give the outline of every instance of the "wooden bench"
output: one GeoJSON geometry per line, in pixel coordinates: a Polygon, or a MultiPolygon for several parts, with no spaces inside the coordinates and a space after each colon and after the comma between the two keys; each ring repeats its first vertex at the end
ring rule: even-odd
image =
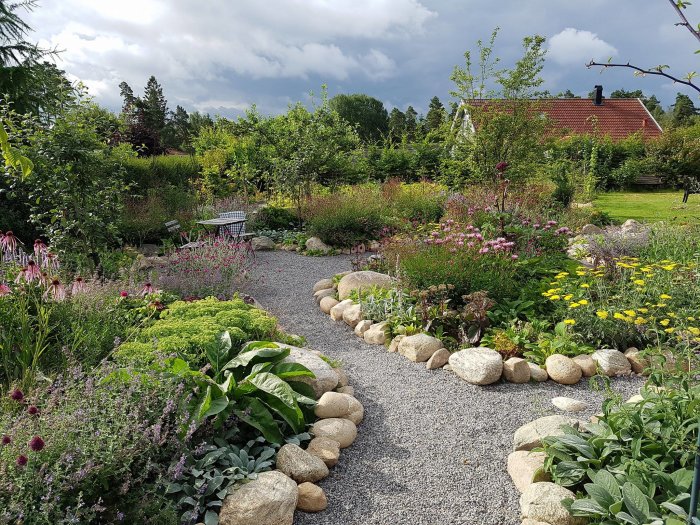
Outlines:
{"type": "Polygon", "coordinates": [[[646,175],[639,175],[635,181],[634,185],[642,186],[657,187],[657,188],[663,186],[663,180],[657,176],[653,175],[646,175]]]}
{"type": "MultiPolygon", "coordinates": [[[[181,226],[177,220],[172,220],[163,224],[168,232],[174,235],[179,235],[181,232],[181,226]]],[[[201,247],[201,243],[196,241],[190,241],[187,238],[188,242],[186,244],[179,246],[179,249],[189,249],[201,247]]]]}

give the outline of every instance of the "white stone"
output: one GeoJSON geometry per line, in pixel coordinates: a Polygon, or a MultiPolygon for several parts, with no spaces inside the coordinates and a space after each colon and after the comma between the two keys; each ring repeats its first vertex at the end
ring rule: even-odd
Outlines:
{"type": "Polygon", "coordinates": [[[433,370],[444,367],[448,363],[451,353],[445,348],[441,348],[434,353],[426,363],[426,369],[433,370]]]}
{"type": "Polygon", "coordinates": [[[352,300],[347,299],[338,303],[330,309],[330,314],[331,318],[335,321],[342,321],[344,311],[348,308],[354,304],[352,300]]]}
{"type": "Polygon", "coordinates": [[[336,392],[327,392],[319,399],[315,409],[315,415],[320,418],[341,418],[348,419],[356,425],[360,423],[363,419],[364,411],[362,406],[357,399],[347,394],[336,392]]]}
{"type": "Polygon", "coordinates": [[[276,343],[278,346],[290,349],[290,354],[282,361],[289,363],[298,363],[306,367],[313,373],[315,377],[309,377],[303,376],[294,378],[295,381],[302,382],[307,384],[312,387],[317,398],[321,396],[326,392],[334,390],[338,384],[338,376],[332,367],[325,361],[311,351],[280,343],[276,343]]]}
{"type": "Polygon", "coordinates": [[[503,368],[503,362],[500,354],[494,350],[484,347],[478,347],[461,350],[450,355],[449,363],[455,373],[460,377],[470,383],[480,385],[487,385],[495,382],[499,380],[502,374],[503,368]]]}
{"type": "Polygon", "coordinates": [[[354,329],[357,324],[362,320],[362,314],[361,305],[357,304],[353,304],[343,310],[343,314],[342,317],[344,322],[349,326],[354,329]]]}
{"type": "Polygon", "coordinates": [[[313,288],[314,293],[324,289],[333,289],[334,287],[334,283],[332,279],[323,279],[317,282],[316,282],[313,288]]]}
{"type": "Polygon", "coordinates": [[[372,271],[357,271],[349,274],[343,277],[338,284],[338,290],[339,298],[343,300],[349,297],[352,291],[368,289],[373,287],[386,288],[392,287],[395,283],[395,279],[387,275],[372,271]]]}
{"type": "Polygon", "coordinates": [[[330,314],[331,309],[335,306],[339,304],[339,301],[332,297],[323,297],[320,302],[320,308],[322,312],[326,314],[330,314]]]}
{"type": "Polygon", "coordinates": [[[506,360],[503,364],[503,377],[509,382],[519,384],[529,383],[531,374],[529,365],[523,358],[513,357],[506,360]]]}
{"type": "Polygon", "coordinates": [[[318,291],[314,293],[314,297],[319,304],[321,300],[325,297],[331,297],[335,298],[336,291],[334,289],[330,288],[328,289],[323,289],[318,291]]]}
{"type": "Polygon", "coordinates": [[[339,442],[323,437],[317,437],[311,440],[307,448],[307,452],[321,459],[329,468],[335,466],[339,460],[340,452],[339,442]]]}
{"type": "Polygon", "coordinates": [[[388,347],[388,352],[392,352],[393,353],[398,352],[398,347],[400,343],[406,336],[404,335],[396,335],[391,341],[388,347]]]}
{"type": "Polygon", "coordinates": [[[326,253],[332,250],[332,248],[324,243],[320,238],[316,237],[311,237],[306,241],[305,246],[307,250],[318,251],[326,253]]]}
{"type": "Polygon", "coordinates": [[[309,482],[315,482],[325,478],[329,473],[328,468],[322,459],[302,449],[298,445],[292,444],[284,444],[277,453],[276,468],[291,478],[298,483],[309,482]]]}
{"type": "Polygon", "coordinates": [[[567,412],[580,412],[585,410],[589,407],[585,402],[571,398],[567,397],[554,397],[551,401],[554,406],[560,410],[567,412]]]}
{"type": "Polygon", "coordinates": [[[258,237],[254,237],[251,241],[251,248],[255,251],[267,251],[274,250],[276,246],[274,241],[270,238],[265,236],[260,236],[258,237]]]}
{"type": "Polygon", "coordinates": [[[355,327],[354,332],[358,337],[363,337],[365,332],[370,328],[372,324],[373,324],[371,320],[360,320],[355,327]]]}
{"type": "Polygon", "coordinates": [[[568,498],[575,499],[575,495],[572,491],[550,482],[538,482],[530,485],[523,493],[520,498],[521,516],[523,518],[555,525],[583,525],[587,521],[581,518],[576,518],[570,515],[566,508],[562,505],[561,501],[568,498]]]}
{"type": "Polygon", "coordinates": [[[398,346],[398,353],[403,356],[414,362],[426,362],[436,352],[445,345],[438,339],[423,333],[414,335],[405,337],[400,342],[398,346]]]}
{"type": "Polygon", "coordinates": [[[355,391],[354,392],[354,387],[350,386],[345,386],[337,389],[338,393],[344,393],[350,395],[354,397],[355,391]]]}
{"type": "Polygon", "coordinates": [[[539,382],[544,382],[548,380],[549,376],[545,369],[542,368],[534,363],[528,362],[528,365],[530,369],[530,377],[532,381],[539,382]]]}
{"type": "Polygon", "coordinates": [[[325,437],[333,440],[339,443],[340,448],[344,448],[348,447],[353,443],[357,436],[357,427],[353,422],[347,419],[337,418],[330,418],[317,421],[312,427],[310,432],[316,437],[325,437]]]}
{"type": "Polygon", "coordinates": [[[386,320],[383,322],[374,324],[365,332],[363,337],[365,342],[370,344],[381,345],[385,344],[386,338],[386,333],[388,329],[386,320]]]}
{"type": "Polygon", "coordinates": [[[278,470],[260,473],[256,480],[241,485],[228,495],[224,500],[219,517],[219,525],[292,525],[298,498],[298,491],[297,484],[291,479],[278,470]]]}
{"type": "Polygon", "coordinates": [[[347,375],[342,368],[334,368],[335,373],[338,377],[338,383],[337,387],[343,387],[348,385],[349,384],[349,380],[347,375]]]}
{"type": "Polygon", "coordinates": [[[544,464],[546,454],[542,452],[515,451],[508,455],[507,464],[507,470],[517,490],[521,493],[525,491],[529,485],[535,482],[546,481],[550,481],[551,477],[546,473],[541,470],[544,464]]]}
{"type": "Polygon", "coordinates": [[[586,354],[582,354],[572,358],[575,363],[580,367],[582,371],[582,375],[585,377],[591,377],[597,374],[597,366],[595,362],[590,355],[586,354]]]}
{"type": "Polygon", "coordinates": [[[623,353],[614,349],[601,349],[593,353],[591,357],[596,363],[603,374],[607,376],[612,377],[623,375],[627,375],[631,372],[632,368],[630,363],[623,353]]]}
{"type": "Polygon", "coordinates": [[[553,354],[546,359],[545,364],[546,370],[550,378],[557,383],[568,385],[574,384],[579,382],[582,376],[582,371],[579,365],[569,357],[559,354],[553,354]]]}
{"type": "Polygon", "coordinates": [[[578,424],[578,420],[560,415],[551,415],[542,417],[524,425],[517,429],[514,436],[514,451],[523,450],[528,451],[541,446],[541,441],[543,437],[560,436],[564,434],[562,426],[578,424]]]}

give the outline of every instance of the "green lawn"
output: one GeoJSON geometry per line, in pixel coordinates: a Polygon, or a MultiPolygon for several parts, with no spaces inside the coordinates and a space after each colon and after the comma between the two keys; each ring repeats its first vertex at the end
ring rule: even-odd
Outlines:
{"type": "Polygon", "coordinates": [[[621,221],[632,219],[649,222],[657,221],[686,222],[698,222],[700,218],[700,195],[691,195],[687,204],[682,203],[683,191],[655,191],[653,192],[616,192],[599,195],[594,202],[596,208],[609,214],[615,219],[621,221]]]}

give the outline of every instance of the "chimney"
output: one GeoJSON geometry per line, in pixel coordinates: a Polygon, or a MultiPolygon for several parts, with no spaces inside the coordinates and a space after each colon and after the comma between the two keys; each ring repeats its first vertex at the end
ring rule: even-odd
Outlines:
{"type": "Polygon", "coordinates": [[[594,100],[594,105],[599,106],[603,105],[603,97],[602,95],[603,89],[602,85],[595,85],[594,88],[595,95],[594,100]]]}

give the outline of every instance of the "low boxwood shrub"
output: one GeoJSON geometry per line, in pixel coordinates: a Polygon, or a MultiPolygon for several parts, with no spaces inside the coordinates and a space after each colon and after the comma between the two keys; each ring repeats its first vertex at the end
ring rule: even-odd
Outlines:
{"type": "Polygon", "coordinates": [[[172,185],[185,188],[198,179],[201,168],[195,157],[188,155],[160,155],[149,157],[134,157],[126,160],[125,165],[127,182],[135,184],[137,188],[144,191],[150,188],[157,188],[167,185],[172,185]]]}

